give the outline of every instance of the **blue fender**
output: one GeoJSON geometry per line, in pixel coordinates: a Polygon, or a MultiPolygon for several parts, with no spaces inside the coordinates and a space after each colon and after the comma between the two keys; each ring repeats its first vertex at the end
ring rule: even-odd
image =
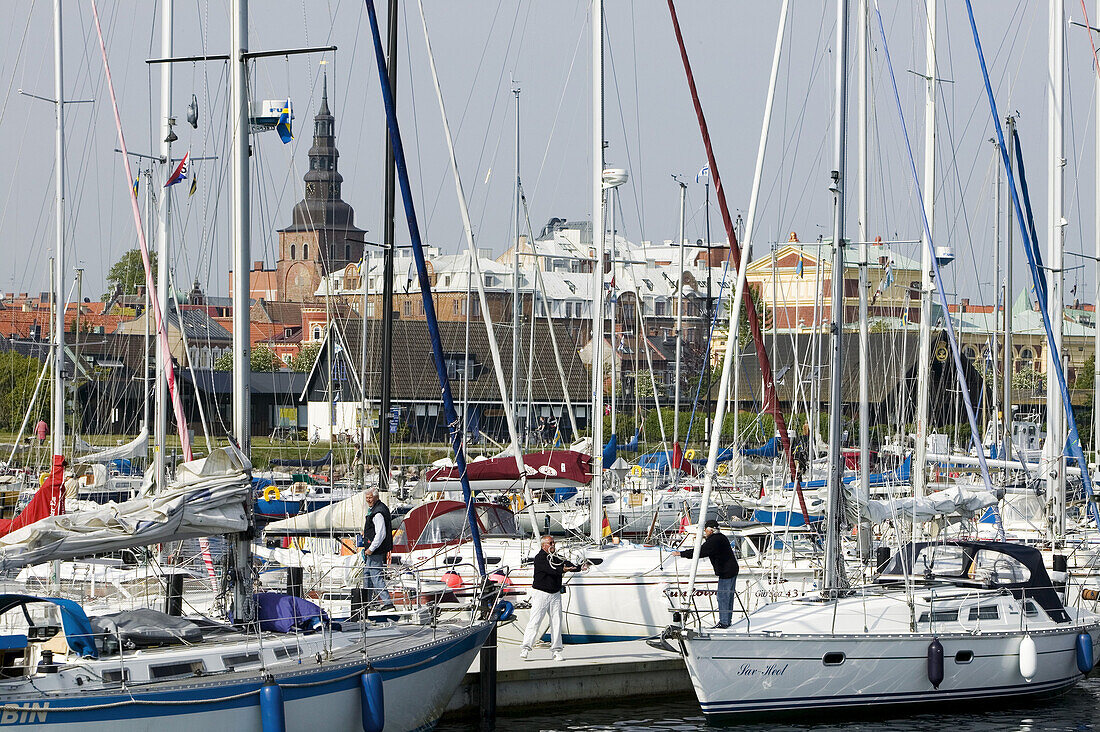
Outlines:
{"type": "Polygon", "coordinates": [[[364,732],[382,732],[385,726],[383,682],[381,674],[376,671],[367,671],[360,676],[362,716],[362,727],[364,732]]]}
{"type": "Polygon", "coordinates": [[[262,686],[259,693],[260,703],[261,724],[263,732],[286,732],[286,726],[282,692],[278,684],[273,681],[269,681],[262,686]]]}
{"type": "Polygon", "coordinates": [[[1077,667],[1081,673],[1086,674],[1090,672],[1095,665],[1094,660],[1093,643],[1090,634],[1086,632],[1080,632],[1076,638],[1076,655],[1077,667]]]}
{"type": "Polygon", "coordinates": [[[501,600],[496,607],[498,621],[506,621],[513,617],[514,611],[514,606],[512,602],[505,600],[501,600]]]}

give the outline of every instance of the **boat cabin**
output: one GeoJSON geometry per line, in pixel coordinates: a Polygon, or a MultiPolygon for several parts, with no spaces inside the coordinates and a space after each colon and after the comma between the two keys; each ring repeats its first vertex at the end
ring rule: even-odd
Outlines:
{"type": "Polygon", "coordinates": [[[1057,623],[1069,622],[1070,618],[1044,566],[1040,552],[1033,547],[1013,543],[957,540],[944,542],[914,542],[906,545],[890,559],[874,581],[879,584],[903,582],[932,582],[952,584],[956,586],[1006,590],[1019,600],[1032,599],[1057,623]]]}
{"type": "MultiPolygon", "coordinates": [[[[407,513],[395,527],[393,553],[407,553],[417,549],[429,549],[462,543],[470,538],[466,515],[466,505],[461,501],[440,500],[418,506],[407,513]]],[[[473,506],[480,533],[484,537],[521,537],[515,520],[515,516],[510,509],[493,503],[477,502],[473,506]]]]}

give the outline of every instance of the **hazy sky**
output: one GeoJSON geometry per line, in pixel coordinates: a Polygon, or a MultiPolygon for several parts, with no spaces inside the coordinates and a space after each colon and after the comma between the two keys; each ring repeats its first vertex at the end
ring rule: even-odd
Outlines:
{"type": "MultiPolygon", "coordinates": [[[[578,0],[536,3],[425,0],[427,18],[479,246],[501,252],[511,239],[515,109],[512,85],[521,87],[521,173],[536,233],[551,216],[582,220],[590,215],[590,75],[589,4],[578,0]]],[[[369,27],[362,1],[254,2],[250,19],[251,50],[334,44],[335,54],[268,58],[251,67],[255,99],[292,98],[296,139],[284,147],[273,132],[253,138],[253,259],[274,263],[278,228],[289,224],[289,210],[300,197],[323,69],[327,69],[346,199],[371,240],[380,238],[383,117],[369,27]]],[[[620,229],[633,240],[661,241],[676,236],[679,190],[670,175],[681,174],[690,182],[688,236],[704,236],[703,187],[693,181],[705,158],[665,2],[607,0],[605,71],[607,162],[630,170],[631,180],[621,191],[620,229]]],[[[52,107],[17,91],[53,96],[52,2],[8,3],[6,31],[0,30],[0,167],[6,174],[0,184],[0,290],[37,292],[48,288],[47,260],[54,248],[52,107]]],[[[835,3],[792,0],[764,174],[756,240],[757,250],[795,230],[805,241],[830,232],[835,20],[835,3]]],[[[940,1],[938,56],[941,100],[938,137],[936,241],[954,247],[959,260],[949,270],[949,288],[983,302],[992,300],[992,130],[963,3],[940,1]]],[[[108,266],[136,242],[112,116],[89,1],[64,0],[65,95],[96,102],[67,106],[69,265],[85,267],[85,296],[99,297],[108,266]]],[[[747,210],[780,2],[691,0],[677,6],[731,209],[747,210]]],[[[185,290],[196,276],[216,295],[228,291],[227,66],[213,62],[176,64],[172,99],[180,138],[174,151],[218,158],[194,163],[200,192],[188,200],[186,184],[177,187],[172,263],[177,286],[185,290]],[[201,109],[197,131],[182,121],[193,93],[201,109]]],[[[1043,233],[1047,219],[1047,4],[1036,0],[981,0],[974,7],[1001,112],[1018,111],[1036,216],[1043,233]]],[[[402,0],[399,108],[422,231],[429,243],[454,252],[464,241],[416,3],[402,0]]],[[[152,153],[160,74],[144,60],[160,55],[158,2],[99,0],[128,147],[152,153]]],[[[907,240],[918,239],[920,219],[876,22],[872,24],[873,65],[870,234],[907,240]]],[[[1087,34],[1073,25],[1067,29],[1066,249],[1093,252],[1094,78],[1087,34]]],[[[909,131],[918,157],[923,150],[923,80],[909,70],[924,69],[924,4],[883,1],[881,8],[909,131]]],[[[227,52],[227,0],[176,1],[175,55],[227,52]]],[[[855,238],[855,74],[850,87],[849,235],[855,238]]],[[[1066,291],[1090,301],[1093,278],[1090,267],[1068,270],[1066,291]]],[[[711,220],[713,239],[724,239],[716,205],[711,220]]],[[[159,196],[168,170],[153,171],[154,191],[159,196]]],[[[1070,1],[1066,13],[1079,18],[1080,6],[1070,1]]],[[[1069,255],[1067,269],[1089,262],[1069,255]]],[[[399,209],[398,238],[406,240],[399,209]]]]}

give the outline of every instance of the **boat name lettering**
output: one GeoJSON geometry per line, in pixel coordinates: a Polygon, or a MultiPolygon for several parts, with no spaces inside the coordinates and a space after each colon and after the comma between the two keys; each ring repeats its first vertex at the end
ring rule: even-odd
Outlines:
{"type": "Polygon", "coordinates": [[[41,704],[35,703],[31,703],[19,705],[11,705],[0,714],[0,725],[34,723],[47,721],[47,716],[49,705],[49,701],[41,704]]]}
{"type": "Polygon", "coordinates": [[[790,664],[769,664],[763,668],[759,668],[748,664],[742,664],[737,672],[737,676],[749,676],[754,677],[761,676],[783,676],[789,665],[790,664]]]}
{"type": "MultiPolygon", "coordinates": [[[[715,596],[718,591],[711,589],[695,589],[692,593],[692,597],[700,597],[715,596]]],[[[686,595],[686,591],[678,589],[671,589],[666,592],[671,597],[682,597],[686,595]]]]}

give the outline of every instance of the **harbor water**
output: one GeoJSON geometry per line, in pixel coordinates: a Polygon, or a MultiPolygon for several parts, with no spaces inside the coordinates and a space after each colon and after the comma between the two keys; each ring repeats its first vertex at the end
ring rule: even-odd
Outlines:
{"type": "MultiPolygon", "coordinates": [[[[990,707],[971,713],[958,712],[917,714],[905,712],[896,716],[880,716],[823,723],[808,719],[804,722],[758,723],[731,726],[740,732],[770,732],[776,730],[826,732],[832,730],[851,732],[863,731],[920,732],[927,730],[951,730],[959,732],[1029,732],[1050,731],[1081,732],[1100,729],[1097,713],[1100,708],[1100,676],[1091,676],[1065,694],[1042,703],[1000,708],[990,707]]],[[[639,732],[646,730],[683,732],[732,728],[711,726],[706,723],[694,696],[681,696],[674,699],[644,699],[608,706],[570,708],[563,704],[555,709],[498,716],[497,729],[512,732],[563,732],[592,731],[639,732]]],[[[478,726],[476,720],[444,723],[437,728],[442,732],[476,732],[478,726]]],[[[818,717],[829,717],[825,712],[818,717]]]]}

